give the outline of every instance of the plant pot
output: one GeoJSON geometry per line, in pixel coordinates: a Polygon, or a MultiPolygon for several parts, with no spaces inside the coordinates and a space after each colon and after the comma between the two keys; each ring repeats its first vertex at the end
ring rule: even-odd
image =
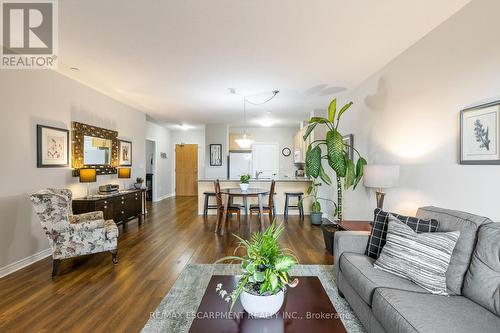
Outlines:
{"type": "Polygon", "coordinates": [[[239,184],[241,191],[247,191],[249,187],[249,184],[247,183],[241,183],[239,184]]]}
{"type": "Polygon", "coordinates": [[[311,224],[314,225],[321,225],[322,223],[322,212],[311,212],[311,224]]]}
{"type": "Polygon", "coordinates": [[[284,300],[284,294],[283,289],[277,293],[273,295],[267,296],[259,296],[251,294],[245,291],[241,292],[240,299],[241,303],[245,311],[253,317],[260,318],[266,318],[271,316],[275,314],[282,307],[284,300]]]}
{"type": "Polygon", "coordinates": [[[134,188],[137,189],[141,189],[142,187],[142,183],[134,183],[134,188]]]}
{"type": "Polygon", "coordinates": [[[321,226],[323,234],[325,244],[325,248],[327,249],[329,253],[333,255],[334,236],[335,232],[339,231],[340,229],[338,225],[339,224],[329,222],[327,223],[323,223],[321,226]]]}

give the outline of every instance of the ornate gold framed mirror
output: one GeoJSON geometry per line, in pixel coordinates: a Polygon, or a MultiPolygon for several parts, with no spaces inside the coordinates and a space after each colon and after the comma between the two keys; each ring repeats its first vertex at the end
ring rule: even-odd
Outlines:
{"type": "Polygon", "coordinates": [[[118,158],[118,132],[111,130],[76,122],[72,122],[72,160],[73,176],[78,176],[81,168],[95,168],[97,175],[113,174],[117,174],[118,158]]]}

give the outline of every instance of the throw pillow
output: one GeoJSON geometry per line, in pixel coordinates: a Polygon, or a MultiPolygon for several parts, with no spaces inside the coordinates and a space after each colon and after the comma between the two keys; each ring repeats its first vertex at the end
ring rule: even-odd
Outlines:
{"type": "Polygon", "coordinates": [[[385,244],[386,240],[388,220],[388,216],[392,214],[394,216],[400,221],[408,226],[413,230],[419,233],[426,232],[436,232],[439,226],[439,222],[433,219],[427,220],[386,212],[378,208],[374,212],[374,220],[365,252],[366,255],[375,259],[379,257],[381,251],[385,244]]]}
{"type": "Polygon", "coordinates": [[[434,294],[443,295],[448,295],[446,284],[446,272],[448,268],[452,253],[458,240],[460,231],[446,232],[420,233],[419,234],[393,216],[389,214],[389,220],[386,243],[378,259],[374,264],[375,268],[410,280],[425,289],[434,294]]]}

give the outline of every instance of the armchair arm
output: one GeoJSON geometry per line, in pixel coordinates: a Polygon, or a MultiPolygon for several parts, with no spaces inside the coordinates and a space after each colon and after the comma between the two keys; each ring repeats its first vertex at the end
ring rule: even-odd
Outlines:
{"type": "Polygon", "coordinates": [[[77,224],[91,221],[100,220],[104,220],[103,212],[101,211],[97,211],[93,212],[85,213],[82,214],[69,216],[69,220],[70,224],[77,224]]]}
{"type": "Polygon", "coordinates": [[[73,223],[69,226],[72,230],[79,231],[85,230],[86,231],[91,231],[100,228],[104,228],[105,226],[105,221],[102,219],[97,219],[99,220],[95,220],[83,221],[79,223],[73,223]]]}
{"type": "Polygon", "coordinates": [[[338,280],[339,264],[340,258],[343,252],[349,252],[362,254],[365,252],[369,237],[370,232],[366,231],[339,231],[334,233],[334,272],[336,280],[338,280]]]}

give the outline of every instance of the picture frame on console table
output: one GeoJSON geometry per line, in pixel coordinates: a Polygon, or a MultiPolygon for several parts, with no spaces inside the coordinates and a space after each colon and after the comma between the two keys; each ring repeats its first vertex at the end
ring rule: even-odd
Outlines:
{"type": "Polygon", "coordinates": [[[465,109],[460,112],[460,164],[479,165],[493,165],[500,164],[500,101],[496,101],[489,103],[480,105],[465,109]]]}
{"type": "Polygon", "coordinates": [[[41,125],[37,125],[37,167],[40,168],[69,167],[69,130],[53,127],[41,125]]]}
{"type": "Polygon", "coordinates": [[[119,166],[132,166],[132,142],[123,140],[118,140],[118,144],[119,166]]]}

